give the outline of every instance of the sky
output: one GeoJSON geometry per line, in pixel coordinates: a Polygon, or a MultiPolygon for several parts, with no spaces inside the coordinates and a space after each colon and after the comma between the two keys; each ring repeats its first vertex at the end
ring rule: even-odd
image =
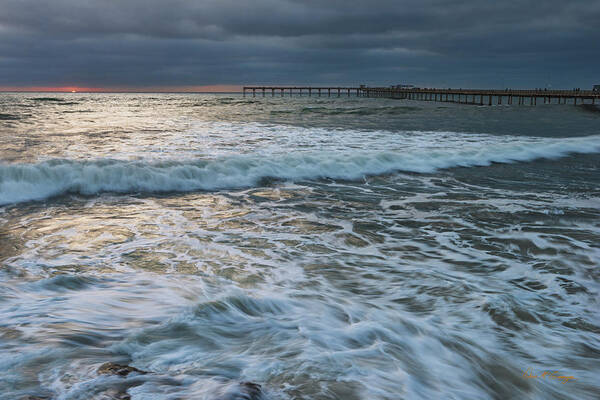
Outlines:
{"type": "Polygon", "coordinates": [[[600,0],[252,0],[0,0],[0,90],[174,91],[237,90],[242,85],[358,85],[383,86],[402,83],[426,87],[479,88],[587,88],[600,83],[600,0]]]}

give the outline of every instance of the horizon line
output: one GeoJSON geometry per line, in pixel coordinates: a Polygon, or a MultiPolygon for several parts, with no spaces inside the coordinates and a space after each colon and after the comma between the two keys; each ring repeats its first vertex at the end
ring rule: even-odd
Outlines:
{"type": "Polygon", "coordinates": [[[218,85],[194,85],[180,86],[174,85],[156,86],[134,87],[123,86],[95,87],[80,85],[41,86],[0,86],[0,92],[33,93],[233,93],[242,92],[243,85],[216,84],[218,85]]]}

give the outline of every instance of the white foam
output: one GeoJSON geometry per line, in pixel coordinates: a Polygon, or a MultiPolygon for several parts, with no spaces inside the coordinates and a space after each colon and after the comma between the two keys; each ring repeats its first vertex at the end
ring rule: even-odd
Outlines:
{"type": "Polygon", "coordinates": [[[37,163],[0,165],[0,205],[32,200],[37,200],[68,193],[91,195],[103,192],[129,193],[232,189],[256,186],[263,178],[274,178],[293,181],[304,179],[332,178],[337,179],[359,179],[365,176],[401,171],[427,173],[446,168],[457,167],[487,166],[493,163],[504,163],[526,161],[542,158],[558,158],[574,153],[600,153],[600,135],[572,138],[524,138],[514,137],[509,141],[486,135],[481,141],[448,141],[448,146],[425,149],[421,144],[394,151],[342,150],[311,151],[282,154],[241,154],[206,160],[168,161],[155,162],[102,159],[90,161],[53,160],[37,163]]]}

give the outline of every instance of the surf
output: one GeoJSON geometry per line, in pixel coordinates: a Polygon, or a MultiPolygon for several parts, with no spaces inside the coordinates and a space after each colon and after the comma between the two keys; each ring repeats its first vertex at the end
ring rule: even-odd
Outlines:
{"type": "Polygon", "coordinates": [[[564,157],[570,154],[587,154],[600,152],[600,135],[583,137],[552,139],[515,138],[512,142],[464,143],[426,149],[416,147],[386,151],[376,150],[335,150],[298,152],[282,154],[237,154],[211,159],[170,160],[157,162],[151,161],[129,161],[113,159],[78,160],[56,159],[33,163],[9,164],[0,165],[0,205],[4,205],[68,194],[93,195],[105,192],[126,193],[151,193],[233,189],[257,186],[267,179],[290,181],[307,180],[328,178],[333,179],[356,180],[366,176],[392,173],[398,171],[418,173],[431,173],[441,169],[457,167],[482,167],[497,163],[527,162],[542,158],[553,159],[564,157]]]}

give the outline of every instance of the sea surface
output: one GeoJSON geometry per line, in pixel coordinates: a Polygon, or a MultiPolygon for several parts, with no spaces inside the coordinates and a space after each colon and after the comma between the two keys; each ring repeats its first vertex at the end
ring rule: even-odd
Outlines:
{"type": "Polygon", "coordinates": [[[529,399],[598,399],[600,391],[600,112],[572,105],[486,106],[350,97],[244,97],[240,94],[94,94],[0,93],[0,399],[7,399],[243,399],[247,381],[260,385],[266,400],[529,399]],[[125,376],[101,373],[99,367],[108,362],[139,369],[125,376]]]}

